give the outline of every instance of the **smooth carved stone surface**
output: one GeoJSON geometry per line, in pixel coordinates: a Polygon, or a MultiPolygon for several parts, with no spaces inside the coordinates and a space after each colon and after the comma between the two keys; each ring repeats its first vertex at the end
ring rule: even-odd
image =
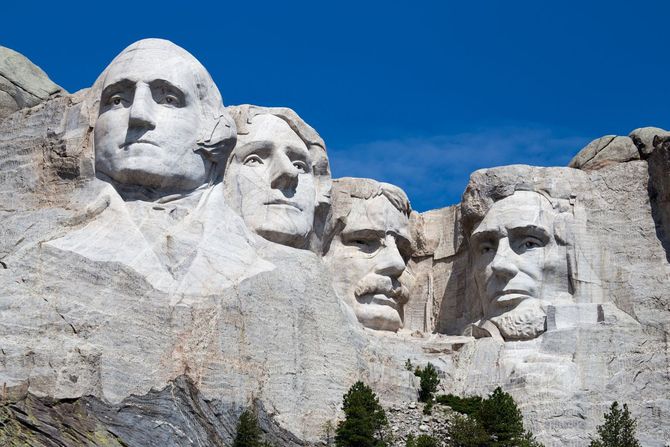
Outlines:
{"type": "Polygon", "coordinates": [[[407,286],[402,283],[401,276],[405,271],[411,248],[409,225],[410,204],[404,192],[395,186],[367,179],[343,178],[333,182],[332,205],[329,225],[325,232],[324,249],[324,261],[331,271],[334,287],[338,297],[350,307],[361,324],[370,329],[390,331],[396,331],[403,326],[403,307],[408,298],[407,286]]]}
{"type": "MultiPolygon", "coordinates": [[[[469,236],[470,256],[472,260],[472,273],[483,312],[483,320],[479,322],[480,329],[498,331],[504,340],[522,340],[536,337],[546,330],[546,306],[550,304],[566,304],[572,301],[571,292],[574,288],[570,282],[567,245],[575,245],[569,239],[572,233],[568,219],[560,219],[560,204],[548,197],[532,191],[516,191],[515,193],[493,204],[481,222],[477,225],[469,236]]],[[[565,209],[564,214],[572,210],[565,209]]]]}
{"type": "Polygon", "coordinates": [[[324,207],[328,204],[330,192],[330,171],[324,143],[315,131],[291,110],[284,108],[265,108],[245,105],[229,108],[238,127],[238,141],[228,161],[224,181],[226,200],[243,219],[246,225],[253,231],[269,241],[298,248],[318,248],[318,242],[314,239],[321,233],[324,217],[324,207]]]}
{"type": "Polygon", "coordinates": [[[32,107],[54,96],[68,94],[65,90],[51,81],[43,71],[24,56],[8,48],[0,46],[0,120],[20,109],[32,107]]]}
{"type": "Polygon", "coordinates": [[[224,108],[219,90],[204,67],[189,53],[168,41],[157,39],[145,39],[131,45],[120,53],[99,77],[91,92],[92,108],[98,110],[94,133],[94,147],[97,173],[124,187],[144,187],[159,195],[191,191],[214,180],[218,174],[217,166],[222,163],[221,155],[226,153],[235,142],[235,126],[224,108]]]}
{"type": "MultiPolygon", "coordinates": [[[[182,62],[164,65],[173,77],[150,71],[150,64],[128,70],[105,104],[133,100],[114,126],[99,127],[100,101],[111,77],[102,74],[92,89],[46,101],[0,120],[0,382],[2,386],[0,420],[16,440],[29,439],[53,444],[68,434],[94,445],[150,445],[229,444],[237,417],[244,408],[256,407],[267,439],[279,445],[312,445],[324,442],[323,423],[341,418],[341,397],[357,379],[372,385],[386,407],[416,399],[418,379],[403,366],[408,358],[415,365],[435,364],[441,376],[440,392],[484,395],[500,385],[515,396],[529,426],[546,446],[584,446],[613,400],[630,403],[643,446],[662,446],[670,437],[670,376],[668,276],[669,143],[662,131],[644,128],[594,154],[600,169],[542,168],[518,165],[473,172],[461,204],[411,215],[408,200],[399,188],[367,179],[339,179],[332,190],[325,144],[292,110],[244,106],[224,108],[215,85],[204,83],[212,94],[198,97],[201,107],[210,97],[222,114],[191,120],[154,99],[181,94],[155,82],[185,80],[179,91],[189,97],[188,79],[202,79],[206,71],[186,52],[165,41],[151,40],[132,45],[139,58],[151,63],[159,54],[182,62]],[[174,143],[156,138],[159,147],[136,140],[142,115],[147,136],[171,122],[194,125],[190,142],[172,147],[191,161],[185,177],[169,158],[160,170],[135,154],[174,143]],[[137,172],[115,178],[94,169],[102,154],[93,152],[105,128],[109,138],[132,136],[125,154],[137,172]],[[486,305],[509,286],[518,291],[509,314],[529,302],[533,308],[507,326],[496,319],[507,314],[486,305]],[[265,200],[278,192],[302,206],[275,213],[265,200]],[[630,142],[641,155],[630,160],[607,151],[630,142]],[[146,184],[139,172],[155,173],[146,184]]],[[[105,73],[131,65],[123,52],[105,73]]]]}

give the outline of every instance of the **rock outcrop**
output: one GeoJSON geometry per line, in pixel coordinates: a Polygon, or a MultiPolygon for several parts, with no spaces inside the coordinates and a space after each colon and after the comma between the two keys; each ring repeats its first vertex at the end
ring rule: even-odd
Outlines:
{"type": "MultiPolygon", "coordinates": [[[[612,401],[629,402],[643,446],[661,446],[670,439],[670,296],[667,291],[670,265],[670,163],[668,133],[658,128],[639,128],[626,137],[603,137],[580,151],[569,167],[506,166],[473,172],[461,203],[423,213],[413,211],[400,188],[366,179],[331,179],[325,143],[293,110],[250,106],[224,107],[214,82],[194,57],[170,43],[152,39],[133,44],[112,63],[92,88],[72,95],[53,92],[0,120],[0,356],[0,442],[39,445],[230,445],[239,413],[252,406],[267,440],[282,446],[317,445],[325,441],[324,423],[338,421],[343,393],[358,379],[370,384],[393,414],[399,431],[405,406],[416,399],[418,380],[404,365],[408,358],[415,365],[435,364],[441,376],[440,392],[483,396],[499,386],[514,396],[534,434],[548,446],[584,446],[612,401]],[[142,64],[140,83],[123,77],[132,67],[123,54],[163,62],[142,64]],[[168,146],[180,157],[159,159],[152,155],[168,146]],[[162,72],[173,65],[183,71],[162,72]]],[[[29,85],[28,76],[14,70],[12,85],[29,85]]],[[[440,434],[446,428],[431,419],[423,425],[440,434]]],[[[408,413],[420,426],[423,420],[413,412],[408,413]]]]}
{"type": "Polygon", "coordinates": [[[32,107],[55,96],[68,94],[65,90],[53,83],[43,71],[22,55],[8,48],[0,46],[0,120],[18,110],[32,107]]]}

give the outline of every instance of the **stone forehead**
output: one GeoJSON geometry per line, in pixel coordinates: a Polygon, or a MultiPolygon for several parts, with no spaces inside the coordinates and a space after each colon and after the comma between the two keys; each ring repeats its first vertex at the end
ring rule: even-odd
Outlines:
{"type": "Polygon", "coordinates": [[[350,210],[352,199],[368,200],[379,196],[383,196],[399,211],[408,216],[411,211],[411,206],[406,194],[402,189],[394,185],[366,178],[343,177],[333,181],[332,195],[333,199],[333,210],[335,215],[345,214],[350,210]]]}
{"type": "Polygon", "coordinates": [[[381,223],[389,220],[389,218],[402,222],[409,223],[409,218],[402,211],[398,210],[386,196],[382,195],[366,198],[356,197],[352,197],[350,217],[355,214],[357,219],[364,219],[381,223]]]}
{"type": "Polygon", "coordinates": [[[547,226],[551,226],[557,214],[551,201],[546,197],[539,193],[531,191],[516,191],[515,193],[500,200],[495,202],[488,211],[483,219],[476,227],[474,231],[480,230],[491,227],[504,227],[508,225],[528,223],[530,222],[547,226]]]}
{"type": "Polygon", "coordinates": [[[246,141],[256,139],[265,139],[275,141],[279,139],[290,139],[295,144],[307,148],[307,146],[304,141],[289,125],[286,121],[272,114],[263,114],[255,116],[247,128],[248,133],[238,135],[239,141],[246,141]]]}
{"type": "MultiPolygon", "coordinates": [[[[175,59],[184,64],[182,71],[192,72],[192,78],[197,91],[197,95],[207,111],[216,114],[219,107],[223,107],[221,95],[216,85],[204,66],[189,52],[168,40],[151,38],[138,41],[128,46],[112,60],[95,82],[89,94],[91,103],[95,104],[99,101],[100,95],[110,73],[118,66],[122,67],[128,63],[132,63],[132,59],[136,54],[142,58],[156,58],[156,63],[147,64],[146,70],[159,72],[166,59],[175,59]]],[[[134,66],[133,70],[140,67],[134,66]]]]}
{"type": "Polygon", "coordinates": [[[113,65],[118,59],[125,58],[129,54],[140,52],[145,52],[166,53],[183,58],[197,65],[202,66],[198,60],[190,53],[181,47],[167,40],[150,38],[138,41],[128,46],[114,59],[110,65],[113,65]]]}

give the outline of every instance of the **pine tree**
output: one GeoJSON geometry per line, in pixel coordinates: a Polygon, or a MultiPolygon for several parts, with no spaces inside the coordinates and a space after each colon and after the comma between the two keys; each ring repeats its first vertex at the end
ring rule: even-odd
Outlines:
{"type": "Polygon", "coordinates": [[[236,436],[232,447],[261,447],[268,446],[268,444],[261,441],[261,433],[256,416],[251,410],[247,409],[241,415],[238,423],[236,436]]]}
{"type": "Polygon", "coordinates": [[[433,395],[436,391],[440,381],[436,368],[429,362],[426,367],[422,369],[417,367],[414,374],[421,379],[420,380],[419,401],[424,402],[428,402],[432,401],[433,395]]]}
{"type": "Polygon", "coordinates": [[[486,446],[489,439],[489,435],[476,417],[467,417],[456,413],[453,418],[450,425],[449,432],[451,440],[448,445],[451,447],[475,447],[486,446]]]}
{"type": "Polygon", "coordinates": [[[599,439],[594,440],[590,443],[590,447],[641,447],[635,436],[637,421],[631,417],[626,403],[623,406],[623,411],[619,408],[619,404],[616,401],[611,405],[609,413],[604,414],[605,423],[597,428],[599,439]]]}
{"type": "Polygon", "coordinates": [[[489,397],[482,402],[478,417],[484,428],[490,435],[490,447],[517,447],[526,440],[530,443],[530,439],[526,439],[527,435],[524,431],[522,415],[511,395],[505,392],[498,386],[489,397]]]}
{"type": "Polygon", "coordinates": [[[362,382],[358,380],[343,397],[343,410],[346,418],[338,423],[335,440],[337,447],[386,447],[383,431],[388,424],[385,413],[373,391],[362,382]]]}

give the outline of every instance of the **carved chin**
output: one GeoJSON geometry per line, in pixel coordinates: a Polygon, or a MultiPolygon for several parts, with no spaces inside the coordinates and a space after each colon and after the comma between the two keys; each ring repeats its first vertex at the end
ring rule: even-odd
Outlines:
{"type": "Polygon", "coordinates": [[[546,331],[546,313],[537,303],[531,306],[522,308],[516,308],[499,316],[490,319],[497,327],[505,340],[529,340],[537,337],[546,331]]]}

